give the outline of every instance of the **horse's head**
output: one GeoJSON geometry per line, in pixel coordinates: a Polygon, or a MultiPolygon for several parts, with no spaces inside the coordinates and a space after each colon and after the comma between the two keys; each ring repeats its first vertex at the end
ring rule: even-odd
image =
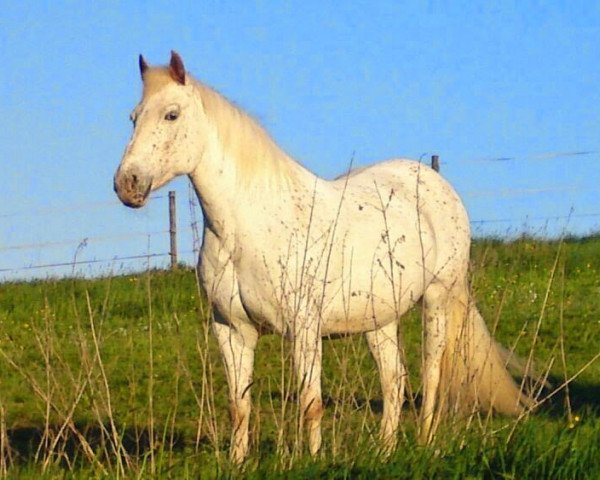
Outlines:
{"type": "Polygon", "coordinates": [[[134,128],[130,142],[127,146],[120,165],[114,177],[114,188],[119,198],[125,205],[136,208],[143,206],[146,202],[150,192],[161,187],[176,176],[192,173],[202,146],[194,144],[199,141],[197,131],[203,127],[200,123],[205,121],[200,100],[194,94],[194,88],[186,74],[182,59],[176,52],[172,52],[168,67],[149,67],[141,54],[139,58],[139,67],[144,86],[142,99],[132,112],[131,117],[134,128]]]}

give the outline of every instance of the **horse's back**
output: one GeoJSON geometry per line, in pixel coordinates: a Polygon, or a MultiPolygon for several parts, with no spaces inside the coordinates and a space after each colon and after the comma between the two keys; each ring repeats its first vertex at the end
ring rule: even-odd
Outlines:
{"type": "Polygon", "coordinates": [[[349,208],[363,233],[369,224],[373,227],[385,225],[395,242],[401,238],[406,245],[410,240],[422,250],[429,251],[433,264],[429,267],[434,271],[447,268],[449,264],[455,264],[457,268],[466,268],[470,245],[470,225],[464,205],[453,187],[437,172],[425,164],[413,160],[403,159],[391,159],[352,171],[348,176],[342,176],[332,182],[337,189],[345,189],[350,200],[349,208]],[[370,207],[370,218],[360,221],[359,217],[364,210],[356,211],[351,204],[361,200],[370,207]]]}
{"type": "Polygon", "coordinates": [[[421,215],[430,216],[438,230],[449,223],[459,224],[464,229],[466,223],[467,235],[471,236],[468,230],[468,217],[462,201],[454,189],[446,179],[436,171],[423,163],[408,159],[391,159],[364,167],[360,167],[336,178],[332,183],[337,188],[359,191],[367,196],[375,194],[378,199],[385,203],[385,195],[397,195],[409,203],[413,203],[415,212],[421,215]],[[433,220],[439,217],[440,221],[433,220]]]}
{"type": "Polygon", "coordinates": [[[335,178],[332,183],[338,187],[352,180],[352,184],[358,181],[363,183],[374,181],[382,185],[390,184],[399,182],[407,187],[410,185],[416,186],[417,179],[422,184],[441,187],[445,191],[452,194],[458,201],[458,196],[448,182],[437,171],[423,163],[411,159],[401,158],[394,158],[369,165],[355,168],[335,178]]]}

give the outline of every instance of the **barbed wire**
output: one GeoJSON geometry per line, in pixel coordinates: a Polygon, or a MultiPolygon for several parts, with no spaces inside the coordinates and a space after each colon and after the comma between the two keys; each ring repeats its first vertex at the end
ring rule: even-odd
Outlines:
{"type": "MultiPolygon", "coordinates": [[[[513,195],[531,195],[543,193],[574,192],[595,191],[600,189],[591,187],[583,187],[579,185],[569,185],[565,186],[561,186],[542,188],[511,188],[492,190],[469,190],[462,192],[463,196],[472,198],[485,197],[505,197],[513,195]]],[[[65,213],[75,211],[80,211],[86,209],[90,210],[110,206],[121,206],[120,201],[108,201],[104,202],[90,202],[73,207],[57,207],[37,209],[26,211],[0,214],[0,218],[6,218],[24,216],[31,216],[52,213],[65,213]]],[[[167,198],[166,194],[150,197],[150,200],[155,200],[167,198]]],[[[0,251],[4,248],[0,247],[0,251]]]]}
{"type": "Polygon", "coordinates": [[[22,244],[5,246],[0,246],[0,252],[5,251],[40,249],[52,248],[71,245],[75,244],[86,245],[90,243],[96,243],[111,240],[126,240],[131,238],[148,237],[170,233],[169,230],[160,230],[162,231],[130,233],[117,235],[107,235],[103,236],[89,237],[51,242],[46,242],[26,244],[22,244]]]}
{"type": "MultiPolygon", "coordinates": [[[[30,265],[21,267],[11,268],[0,268],[0,273],[12,272],[13,273],[23,271],[47,268],[72,267],[80,265],[104,263],[116,263],[122,261],[136,260],[163,257],[168,257],[172,254],[169,252],[165,252],[161,253],[143,254],[128,256],[107,258],[103,259],[82,260],[68,261],[44,264],[30,265]]],[[[187,255],[192,254],[196,255],[198,251],[193,249],[179,252],[179,254],[187,255]]]]}
{"type": "MultiPolygon", "coordinates": [[[[37,208],[31,209],[8,213],[4,213],[0,214],[0,218],[7,218],[23,216],[31,216],[42,215],[50,213],[63,213],[84,210],[100,209],[112,206],[119,206],[123,205],[120,201],[115,199],[116,200],[99,201],[78,203],[75,205],[48,207],[37,208]]],[[[165,195],[153,195],[149,197],[150,201],[167,198],[165,195]]]]}
{"type": "MultiPolygon", "coordinates": [[[[0,273],[25,271],[46,268],[71,267],[78,265],[105,263],[114,263],[120,261],[147,259],[158,257],[167,257],[172,254],[168,252],[99,259],[71,261],[54,263],[43,264],[12,268],[0,268],[0,273]]],[[[473,226],[478,225],[521,222],[525,223],[530,222],[568,221],[574,218],[600,218],[600,212],[596,213],[589,213],[548,216],[535,216],[489,219],[477,219],[469,221],[473,226]]],[[[49,242],[37,244],[21,245],[0,248],[0,251],[12,249],[14,250],[48,246],[53,246],[78,243],[81,246],[86,246],[88,242],[99,240],[106,240],[122,238],[147,237],[155,235],[168,234],[168,230],[148,233],[141,232],[122,235],[111,235],[86,238],[82,240],[77,240],[58,242],[49,242]]],[[[186,255],[193,254],[197,256],[199,249],[195,247],[193,249],[179,252],[179,254],[186,255]]],[[[194,221],[192,226],[182,230],[185,231],[197,232],[195,226],[198,222],[194,221]]],[[[195,204],[195,202],[189,202],[195,204]]]]}
{"type": "Polygon", "coordinates": [[[121,261],[139,259],[146,259],[158,257],[170,256],[170,253],[157,253],[120,257],[116,257],[108,259],[78,260],[66,262],[32,265],[15,268],[4,268],[0,269],[0,272],[15,272],[46,268],[69,267],[86,264],[109,263],[113,263],[121,261]]]}
{"type": "Polygon", "coordinates": [[[505,197],[517,195],[531,195],[541,193],[548,193],[569,192],[576,191],[574,192],[594,191],[599,189],[593,188],[586,188],[579,186],[563,186],[561,187],[537,188],[521,188],[507,189],[491,190],[469,191],[465,192],[465,196],[473,198],[486,197],[505,197]]]}
{"type": "MultiPolygon", "coordinates": [[[[19,244],[4,246],[0,246],[0,252],[41,249],[54,248],[72,245],[80,245],[85,246],[91,243],[97,243],[115,240],[126,240],[134,238],[147,237],[169,234],[168,229],[151,232],[135,232],[123,234],[88,237],[84,237],[75,239],[61,240],[53,242],[44,242],[25,244],[19,244]]],[[[600,217],[600,212],[596,213],[588,213],[564,215],[546,216],[531,216],[506,218],[484,219],[475,219],[470,221],[471,224],[476,224],[481,225],[485,224],[506,223],[534,221],[551,221],[566,220],[572,218],[589,218],[600,217]]],[[[191,231],[196,232],[198,222],[194,221],[191,226],[180,230],[186,232],[191,231]]]]}
{"type": "Polygon", "coordinates": [[[471,220],[470,223],[473,224],[482,224],[505,223],[512,223],[521,221],[525,222],[530,221],[551,221],[568,220],[574,218],[587,218],[600,217],[600,213],[584,213],[582,214],[559,215],[555,216],[532,216],[495,219],[479,220],[471,220]]]}
{"type": "MultiPolygon", "coordinates": [[[[5,252],[54,248],[75,245],[81,248],[90,243],[125,240],[142,237],[150,237],[169,234],[169,229],[150,232],[130,232],[122,234],[95,236],[46,242],[0,246],[0,252],[5,252]]],[[[544,152],[525,155],[520,155],[474,158],[448,162],[444,160],[442,164],[465,162],[468,163],[530,161],[542,161],[560,158],[571,158],[588,157],[600,154],[600,150],[591,149],[589,150],[544,152]]],[[[597,190],[593,188],[585,188],[578,185],[563,185],[554,187],[540,188],[511,188],[492,190],[467,191],[462,193],[463,196],[474,198],[489,196],[504,197],[515,195],[533,195],[537,194],[597,190]]],[[[120,206],[120,202],[116,199],[109,201],[99,201],[40,208],[0,214],[0,218],[12,218],[24,216],[55,214],[120,206]]],[[[169,256],[171,253],[153,253],[151,254],[126,256],[101,259],[72,261],[34,265],[12,268],[0,268],[0,272],[15,272],[40,269],[135,260],[169,256]]],[[[471,224],[480,228],[487,224],[499,224],[537,222],[568,221],[575,218],[593,218],[600,217],[600,212],[589,212],[576,214],[572,212],[567,215],[537,216],[528,216],[516,218],[474,219],[471,224]]],[[[178,230],[183,231],[191,230],[197,236],[197,220],[194,208],[198,206],[197,199],[190,194],[190,200],[192,217],[190,227],[178,230]]],[[[181,254],[198,253],[199,239],[194,237],[194,250],[189,252],[180,252],[181,254]]],[[[150,200],[167,199],[167,195],[151,195],[150,200]]]]}
{"type": "MultiPolygon", "coordinates": [[[[583,150],[579,151],[561,151],[538,153],[523,155],[500,156],[496,157],[486,157],[467,159],[461,161],[469,163],[502,162],[506,162],[519,160],[522,161],[538,161],[551,160],[559,158],[579,157],[600,154],[600,150],[583,150]]],[[[441,162],[447,164],[451,162],[441,162]]]]}
{"type": "MultiPolygon", "coordinates": [[[[600,150],[593,149],[591,150],[569,151],[560,151],[537,153],[524,155],[496,156],[460,159],[456,161],[441,160],[442,165],[462,163],[473,163],[523,161],[542,161],[563,158],[600,155],[600,150]]],[[[30,216],[51,213],[59,213],[77,211],[85,209],[92,209],[105,208],[111,206],[120,206],[121,202],[116,199],[110,200],[78,203],[74,205],[38,208],[6,213],[0,213],[0,218],[7,218],[21,216],[30,216]]],[[[484,196],[519,194],[533,194],[550,192],[571,191],[582,191],[581,187],[577,185],[568,185],[568,186],[541,188],[532,188],[506,189],[483,191],[465,191],[463,195],[474,196],[484,196]]],[[[167,195],[151,195],[148,200],[154,200],[167,198],[167,195]]],[[[592,190],[590,187],[585,190],[592,190]]]]}

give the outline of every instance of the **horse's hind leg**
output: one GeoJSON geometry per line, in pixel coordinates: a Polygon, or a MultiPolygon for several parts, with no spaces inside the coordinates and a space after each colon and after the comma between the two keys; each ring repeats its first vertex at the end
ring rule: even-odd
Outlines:
{"type": "Polygon", "coordinates": [[[424,342],[423,389],[423,398],[421,410],[421,427],[419,439],[421,443],[431,442],[439,421],[439,406],[441,371],[444,351],[446,346],[447,312],[449,301],[450,289],[439,282],[428,286],[423,298],[424,318],[424,342]]]}
{"type": "Polygon", "coordinates": [[[425,322],[423,380],[423,399],[421,411],[421,428],[419,440],[423,443],[428,443],[432,440],[440,420],[440,416],[447,406],[447,391],[441,391],[442,364],[447,346],[448,331],[452,317],[461,318],[466,312],[465,295],[467,291],[466,283],[458,280],[451,284],[447,285],[439,281],[428,286],[423,298],[423,303],[425,322]]]}
{"type": "Polygon", "coordinates": [[[252,377],[254,358],[254,353],[258,336],[256,330],[251,326],[244,325],[237,329],[221,322],[216,314],[217,319],[213,323],[213,329],[218,341],[225,367],[229,389],[230,410],[232,426],[230,453],[232,461],[239,464],[243,461],[248,452],[248,431],[251,406],[250,388],[252,383],[252,377]]]}
{"type": "Polygon", "coordinates": [[[401,347],[398,336],[398,324],[393,322],[377,330],[367,332],[365,336],[371,352],[377,364],[383,396],[383,413],[381,421],[380,435],[384,450],[388,452],[396,447],[399,421],[404,397],[406,371],[401,356],[401,347]]]}

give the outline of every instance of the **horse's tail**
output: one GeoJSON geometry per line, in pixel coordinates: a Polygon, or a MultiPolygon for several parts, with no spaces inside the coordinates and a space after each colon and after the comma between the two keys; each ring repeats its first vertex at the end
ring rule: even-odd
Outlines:
{"type": "Polygon", "coordinates": [[[448,315],[447,334],[447,343],[443,361],[440,391],[442,398],[441,406],[455,410],[470,411],[480,409],[486,411],[492,410],[504,414],[516,416],[533,406],[533,399],[520,390],[507,369],[507,365],[510,361],[509,352],[498,344],[491,336],[489,330],[471,298],[455,299],[448,315]],[[445,393],[449,403],[442,400],[445,393]]]}

